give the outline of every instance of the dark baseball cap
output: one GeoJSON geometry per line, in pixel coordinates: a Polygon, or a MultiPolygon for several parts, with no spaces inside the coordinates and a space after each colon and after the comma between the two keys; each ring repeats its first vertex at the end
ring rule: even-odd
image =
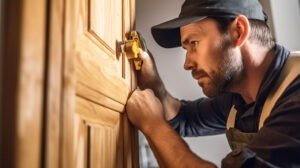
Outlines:
{"type": "Polygon", "coordinates": [[[152,27],[151,30],[153,36],[156,42],[162,47],[169,48],[181,46],[180,35],[180,27],[199,21],[208,17],[218,17],[233,18],[239,15],[245,15],[249,19],[254,19],[258,20],[267,21],[267,16],[264,12],[258,0],[185,0],[181,8],[181,11],[178,17],[174,19],[168,21],[152,27]]]}

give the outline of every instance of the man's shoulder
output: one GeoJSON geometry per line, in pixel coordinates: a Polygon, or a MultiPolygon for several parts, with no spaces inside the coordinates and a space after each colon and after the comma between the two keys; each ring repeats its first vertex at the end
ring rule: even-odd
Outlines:
{"type": "Polygon", "coordinates": [[[273,115],[278,115],[289,116],[289,114],[292,114],[295,118],[294,114],[295,115],[296,113],[300,120],[300,76],[299,76],[294,80],[292,81],[283,93],[279,98],[276,103],[272,113],[270,114],[273,115]]]}

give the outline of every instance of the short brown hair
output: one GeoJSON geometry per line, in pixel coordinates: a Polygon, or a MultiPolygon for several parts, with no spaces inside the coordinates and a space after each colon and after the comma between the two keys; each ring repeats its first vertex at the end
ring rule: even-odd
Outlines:
{"type": "MultiPolygon", "coordinates": [[[[249,21],[251,29],[250,40],[252,40],[265,47],[269,48],[273,48],[275,45],[275,41],[272,34],[270,29],[266,22],[259,20],[253,19],[249,19],[249,21]]],[[[223,34],[227,33],[228,27],[230,23],[235,19],[233,18],[226,18],[219,17],[217,18],[211,18],[218,22],[218,27],[221,33],[223,34]]]]}

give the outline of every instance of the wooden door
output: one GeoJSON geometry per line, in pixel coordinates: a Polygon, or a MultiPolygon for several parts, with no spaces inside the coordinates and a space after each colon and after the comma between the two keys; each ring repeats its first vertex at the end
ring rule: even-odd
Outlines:
{"type": "Polygon", "coordinates": [[[134,0],[55,0],[51,2],[50,10],[49,59],[48,83],[47,87],[49,92],[47,100],[47,133],[45,137],[46,144],[45,167],[87,168],[91,167],[95,168],[134,167],[138,167],[138,157],[137,132],[129,123],[125,113],[124,108],[128,95],[136,86],[134,75],[131,63],[127,60],[126,55],[119,53],[117,49],[117,42],[126,40],[125,34],[133,30],[134,22],[134,0]],[[56,74],[62,73],[61,79],[56,74]]]}
{"type": "Polygon", "coordinates": [[[126,55],[117,52],[116,42],[126,40],[125,34],[133,30],[134,20],[135,0],[129,0],[3,0],[3,19],[1,23],[2,28],[0,58],[2,63],[0,70],[2,82],[0,86],[0,144],[0,167],[21,168],[25,167],[36,168],[40,167],[51,168],[104,168],[125,167],[129,168],[138,167],[138,155],[137,132],[130,124],[124,112],[124,108],[128,95],[136,86],[132,64],[127,60],[126,55]]]}
{"type": "Polygon", "coordinates": [[[125,33],[130,31],[133,20],[131,21],[133,2],[129,0],[70,0],[66,1],[65,42],[66,48],[65,52],[64,87],[64,123],[66,123],[63,128],[65,130],[63,134],[64,151],[65,163],[66,167],[95,167],[93,168],[133,167],[134,163],[137,159],[133,153],[133,149],[132,143],[136,137],[131,136],[127,119],[124,113],[124,107],[129,93],[132,88],[131,71],[129,64],[124,56],[117,52],[116,42],[125,40],[125,33]]]}

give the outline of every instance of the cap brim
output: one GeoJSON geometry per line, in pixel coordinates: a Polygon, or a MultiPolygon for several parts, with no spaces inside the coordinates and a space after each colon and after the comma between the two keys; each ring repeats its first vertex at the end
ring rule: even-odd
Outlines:
{"type": "Polygon", "coordinates": [[[152,27],[151,30],[153,36],[156,42],[161,46],[165,48],[171,48],[181,46],[180,29],[180,27],[184,26],[188,24],[196,22],[206,18],[206,16],[196,16],[192,17],[184,17],[176,18],[172,20],[168,21],[152,27]]]}

